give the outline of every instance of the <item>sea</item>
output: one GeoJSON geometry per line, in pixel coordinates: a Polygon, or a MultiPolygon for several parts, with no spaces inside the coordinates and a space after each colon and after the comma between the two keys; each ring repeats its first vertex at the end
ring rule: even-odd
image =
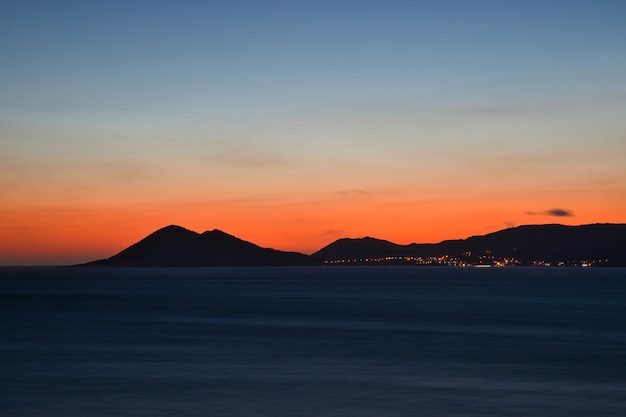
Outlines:
{"type": "Polygon", "coordinates": [[[0,267],[0,416],[126,417],[191,416],[361,417],[456,416],[626,416],[626,268],[583,268],[325,267],[263,268],[134,268],[0,267]]]}

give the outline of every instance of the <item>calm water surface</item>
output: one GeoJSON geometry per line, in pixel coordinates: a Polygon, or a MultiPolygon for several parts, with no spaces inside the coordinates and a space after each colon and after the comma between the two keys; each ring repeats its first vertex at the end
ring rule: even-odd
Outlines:
{"type": "Polygon", "coordinates": [[[116,416],[447,416],[623,416],[626,409],[626,269],[506,268],[502,269],[313,267],[305,268],[101,269],[61,268],[0,268],[0,416],[116,416]]]}

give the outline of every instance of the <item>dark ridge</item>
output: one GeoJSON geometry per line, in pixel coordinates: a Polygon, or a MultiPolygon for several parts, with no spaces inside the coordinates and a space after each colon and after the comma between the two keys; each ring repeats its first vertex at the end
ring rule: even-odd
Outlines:
{"type": "Polygon", "coordinates": [[[528,225],[506,229],[485,235],[456,240],[448,240],[435,244],[419,244],[399,245],[387,241],[369,238],[355,239],[339,239],[312,255],[325,261],[372,258],[397,257],[437,257],[446,255],[476,263],[485,257],[516,259],[521,264],[534,264],[538,261],[572,263],[578,261],[595,261],[606,266],[626,266],[626,224],[593,224],[577,226],[568,226],[556,224],[528,225]]]}
{"type": "Polygon", "coordinates": [[[260,247],[252,243],[237,238],[219,230],[207,231],[201,234],[185,229],[179,226],[172,225],[158,230],[140,241],[109,258],[88,263],[82,266],[149,267],[193,267],[216,266],[288,266],[313,265],[321,263],[317,259],[301,253],[280,251],[273,249],[260,247]]]}
{"type": "Polygon", "coordinates": [[[435,244],[417,244],[401,245],[384,240],[368,237],[358,239],[344,238],[331,243],[311,256],[295,252],[286,252],[268,248],[263,248],[217,229],[199,234],[174,224],[158,230],[112,257],[84,264],[86,266],[154,267],[209,266],[283,266],[316,265],[323,261],[352,260],[359,262],[369,262],[373,259],[412,257],[416,258],[441,257],[446,256],[475,264],[498,259],[515,259],[516,264],[532,265],[539,261],[547,263],[572,264],[584,261],[589,261],[608,266],[626,266],[626,224],[594,224],[578,226],[567,226],[556,224],[542,225],[529,225],[506,229],[485,235],[456,240],[448,240],[435,244]]]}
{"type": "Polygon", "coordinates": [[[344,259],[383,256],[390,256],[402,252],[403,246],[384,240],[368,237],[362,238],[342,238],[328,245],[312,255],[325,260],[332,259],[344,259]]]}

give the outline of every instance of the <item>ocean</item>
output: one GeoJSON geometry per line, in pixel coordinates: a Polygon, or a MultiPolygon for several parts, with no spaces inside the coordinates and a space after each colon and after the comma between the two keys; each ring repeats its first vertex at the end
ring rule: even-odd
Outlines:
{"type": "Polygon", "coordinates": [[[0,416],[126,417],[133,416],[277,416],[354,417],[437,416],[624,416],[626,412],[626,269],[590,268],[317,267],[283,268],[160,268],[0,268],[0,416]]]}

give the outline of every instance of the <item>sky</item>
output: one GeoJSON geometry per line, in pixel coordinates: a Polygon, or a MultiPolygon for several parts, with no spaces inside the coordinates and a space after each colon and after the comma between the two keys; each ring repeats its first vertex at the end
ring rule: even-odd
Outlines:
{"type": "Polygon", "coordinates": [[[161,227],[174,223],[198,232],[218,229],[265,247],[311,253],[339,238],[372,236],[402,244],[436,242],[482,234],[524,224],[626,223],[626,1],[395,1],[185,1],[21,1],[0,1],[0,264],[68,264],[109,257],[161,227]]]}

